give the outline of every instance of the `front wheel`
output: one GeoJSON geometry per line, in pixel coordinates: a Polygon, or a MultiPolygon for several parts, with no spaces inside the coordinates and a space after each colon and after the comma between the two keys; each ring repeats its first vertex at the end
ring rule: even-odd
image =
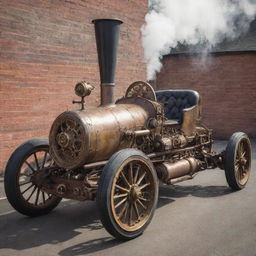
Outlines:
{"type": "Polygon", "coordinates": [[[51,167],[54,163],[49,153],[49,144],[47,139],[31,139],[21,145],[14,151],[9,160],[6,167],[4,182],[6,196],[11,205],[19,212],[28,216],[37,216],[45,214],[49,212],[57,206],[61,200],[61,198],[54,195],[45,193],[34,181],[33,177],[38,172],[48,167],[51,167]]]}
{"type": "Polygon", "coordinates": [[[142,234],[152,219],[158,198],[158,180],[153,166],[148,157],[139,150],[131,149],[125,149],[114,154],[104,168],[100,179],[99,188],[97,194],[97,202],[100,210],[101,220],[104,226],[109,233],[118,239],[123,240],[130,240],[142,234]]]}
{"type": "Polygon", "coordinates": [[[229,140],[225,153],[224,157],[224,161],[225,173],[227,181],[230,187],[234,190],[240,190],[245,187],[250,175],[251,163],[251,144],[249,139],[246,133],[238,132],[233,134],[229,140]]]}

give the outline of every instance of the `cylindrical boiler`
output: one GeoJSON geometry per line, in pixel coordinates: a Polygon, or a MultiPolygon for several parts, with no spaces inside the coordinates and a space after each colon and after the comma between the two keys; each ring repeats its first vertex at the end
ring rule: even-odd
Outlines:
{"type": "Polygon", "coordinates": [[[64,168],[71,169],[75,168],[87,163],[108,159],[114,153],[121,149],[131,147],[133,142],[132,140],[126,138],[124,135],[127,130],[134,131],[143,129],[146,125],[149,115],[149,113],[141,106],[133,104],[120,104],[88,109],[84,111],[67,111],[58,116],[52,125],[49,137],[50,145],[50,153],[57,165],[64,168]]]}

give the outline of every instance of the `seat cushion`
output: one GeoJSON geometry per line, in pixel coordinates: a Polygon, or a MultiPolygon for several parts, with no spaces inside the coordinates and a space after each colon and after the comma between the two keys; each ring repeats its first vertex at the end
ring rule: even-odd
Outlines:
{"type": "Polygon", "coordinates": [[[183,109],[189,108],[198,104],[199,102],[199,96],[198,92],[191,90],[158,90],[160,91],[156,91],[157,101],[164,104],[164,109],[165,117],[170,120],[175,120],[181,123],[183,114],[183,109]]]}

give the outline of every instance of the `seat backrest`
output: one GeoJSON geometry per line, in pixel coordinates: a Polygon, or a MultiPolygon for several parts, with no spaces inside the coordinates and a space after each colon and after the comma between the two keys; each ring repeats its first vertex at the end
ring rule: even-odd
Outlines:
{"type": "Polygon", "coordinates": [[[199,93],[193,90],[158,90],[160,91],[156,91],[157,101],[164,104],[164,109],[165,117],[168,119],[175,120],[179,122],[180,123],[182,122],[183,110],[184,109],[192,107],[198,104],[199,104],[200,96],[199,98],[199,93]]]}

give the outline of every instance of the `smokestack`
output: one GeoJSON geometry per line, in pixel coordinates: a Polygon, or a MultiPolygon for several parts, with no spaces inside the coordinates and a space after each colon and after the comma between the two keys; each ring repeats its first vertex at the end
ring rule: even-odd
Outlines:
{"type": "Polygon", "coordinates": [[[101,105],[110,104],[114,102],[114,97],[115,75],[116,59],[117,51],[119,36],[119,30],[120,26],[123,22],[121,20],[113,19],[97,19],[92,21],[95,27],[95,34],[97,47],[99,67],[100,71],[101,89],[101,105]]]}

